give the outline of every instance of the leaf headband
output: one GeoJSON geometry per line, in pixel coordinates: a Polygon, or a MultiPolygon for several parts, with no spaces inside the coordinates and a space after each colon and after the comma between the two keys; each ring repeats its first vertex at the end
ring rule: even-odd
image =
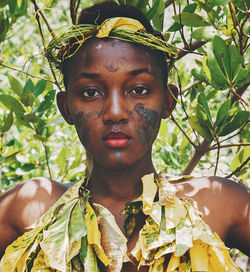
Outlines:
{"type": "Polygon", "coordinates": [[[169,44],[161,38],[152,34],[147,32],[142,24],[137,20],[131,18],[121,17],[114,17],[106,20],[100,25],[82,24],[70,26],[62,29],[65,30],[62,34],[57,35],[49,42],[45,53],[47,58],[51,63],[56,65],[61,70],[64,60],[71,58],[88,39],[93,37],[102,38],[108,37],[144,45],[148,47],[165,53],[166,57],[166,62],[171,65],[173,63],[173,59],[177,57],[177,49],[173,45],[169,44]]]}

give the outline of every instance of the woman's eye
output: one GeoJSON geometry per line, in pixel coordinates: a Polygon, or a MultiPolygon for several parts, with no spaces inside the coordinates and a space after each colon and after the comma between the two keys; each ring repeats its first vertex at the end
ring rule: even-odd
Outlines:
{"type": "Polygon", "coordinates": [[[136,88],[132,89],[131,93],[135,94],[139,96],[139,95],[143,95],[149,92],[148,91],[146,88],[142,87],[134,87],[136,88]]]}
{"type": "Polygon", "coordinates": [[[82,95],[85,97],[94,97],[100,95],[100,94],[97,90],[93,89],[83,89],[82,91],[82,95]]]}

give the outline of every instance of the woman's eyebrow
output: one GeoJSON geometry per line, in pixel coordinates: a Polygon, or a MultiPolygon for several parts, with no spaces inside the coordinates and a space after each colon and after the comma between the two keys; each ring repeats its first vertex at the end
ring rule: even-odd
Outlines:
{"type": "Polygon", "coordinates": [[[79,74],[76,78],[76,80],[83,78],[94,79],[99,77],[100,75],[97,73],[91,73],[83,72],[79,74]]]}
{"type": "Polygon", "coordinates": [[[137,69],[129,72],[130,75],[134,75],[135,76],[143,73],[147,73],[153,76],[155,76],[152,72],[147,69],[149,68],[140,68],[142,69],[137,69]]]}

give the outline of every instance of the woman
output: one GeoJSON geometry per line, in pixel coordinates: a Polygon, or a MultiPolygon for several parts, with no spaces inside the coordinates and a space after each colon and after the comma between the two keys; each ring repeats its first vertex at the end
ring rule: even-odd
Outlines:
{"type": "MultiPolygon", "coordinates": [[[[69,39],[54,60],[61,64],[66,91],[58,93],[57,98],[58,106],[65,120],[75,127],[81,142],[92,159],[88,177],[83,181],[72,185],[62,184],[43,178],[34,179],[21,184],[1,196],[0,209],[0,218],[1,255],[9,244],[26,231],[32,229],[8,247],[1,264],[2,272],[25,268],[29,271],[111,271],[163,271],[239,271],[231,261],[224,245],[212,232],[216,232],[229,247],[236,247],[249,255],[249,194],[239,185],[231,181],[216,177],[188,179],[170,183],[162,174],[158,174],[153,165],[151,155],[152,145],[157,135],[161,119],[169,117],[175,105],[176,87],[166,85],[168,68],[171,63],[171,50],[160,44],[155,51],[155,33],[146,18],[136,9],[111,3],[104,3],[83,11],[78,23],[95,25],[82,36],[69,39]],[[124,36],[123,29],[129,29],[135,36],[145,34],[149,41],[149,46],[124,36]],[[199,209],[204,214],[203,221],[193,202],[191,198],[197,202],[199,209]],[[111,38],[109,31],[119,33],[111,38]]],[[[50,57],[54,58],[52,49],[50,57]]]]}

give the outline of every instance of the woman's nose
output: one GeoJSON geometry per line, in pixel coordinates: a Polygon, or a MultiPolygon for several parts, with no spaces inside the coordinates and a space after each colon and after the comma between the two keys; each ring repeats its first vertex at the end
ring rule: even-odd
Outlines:
{"type": "Polygon", "coordinates": [[[106,100],[105,102],[104,111],[104,122],[107,123],[121,123],[119,122],[127,123],[128,121],[128,114],[126,106],[126,102],[125,102],[122,94],[117,91],[113,91],[106,100]]]}

